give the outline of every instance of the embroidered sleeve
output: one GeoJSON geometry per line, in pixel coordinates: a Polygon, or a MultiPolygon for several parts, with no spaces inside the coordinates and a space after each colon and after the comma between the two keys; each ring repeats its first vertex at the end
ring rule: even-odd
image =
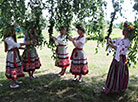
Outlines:
{"type": "Polygon", "coordinates": [[[122,41],[122,44],[118,47],[120,47],[120,54],[124,54],[128,52],[129,44],[130,46],[130,41],[122,41]]]}
{"type": "MultiPolygon", "coordinates": [[[[112,44],[116,46],[118,46],[119,42],[121,39],[120,37],[119,39],[111,40],[112,44]]],[[[112,51],[112,47],[110,47],[107,43],[106,45],[107,53],[108,53],[112,51]]]]}
{"type": "Polygon", "coordinates": [[[121,54],[126,55],[127,54],[130,43],[130,41],[128,40],[124,41],[126,40],[122,40],[118,43],[115,56],[115,58],[118,62],[120,60],[120,56],[121,54]]]}
{"type": "Polygon", "coordinates": [[[121,40],[121,38],[113,40],[112,39],[112,43],[115,45],[118,45],[121,40]]]}

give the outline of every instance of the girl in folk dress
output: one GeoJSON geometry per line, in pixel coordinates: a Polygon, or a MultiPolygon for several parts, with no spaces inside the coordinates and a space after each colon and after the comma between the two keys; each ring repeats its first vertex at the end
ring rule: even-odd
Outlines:
{"type": "Polygon", "coordinates": [[[10,27],[6,29],[5,34],[5,42],[4,40],[5,46],[5,52],[7,52],[6,65],[6,74],[5,74],[7,78],[12,80],[12,82],[10,86],[10,88],[16,88],[20,86],[18,84],[22,83],[21,81],[17,81],[18,78],[20,77],[24,77],[23,68],[21,63],[19,54],[18,50],[21,46],[26,45],[28,45],[32,43],[32,41],[24,43],[17,43],[16,41],[16,37],[14,27],[10,27]]]}
{"type": "MultiPolygon", "coordinates": [[[[40,68],[41,64],[35,47],[32,43],[31,45],[27,45],[25,50],[24,51],[22,57],[23,55],[23,60],[22,65],[23,63],[23,68],[24,72],[28,72],[31,79],[34,79],[36,77],[33,75],[35,70],[40,68]]],[[[37,35],[35,28],[34,30],[33,28],[31,34],[27,35],[25,35],[24,41],[26,42],[31,40],[29,39],[35,39],[37,35]]]]}
{"type": "Polygon", "coordinates": [[[128,27],[127,23],[124,23],[124,28],[122,33],[123,33],[124,38],[122,40],[122,38],[115,40],[113,40],[113,44],[112,45],[108,37],[107,42],[107,43],[111,48],[115,49],[115,55],[111,64],[108,74],[105,87],[104,91],[107,95],[110,92],[118,92],[126,90],[128,85],[129,77],[129,72],[128,67],[126,62],[127,62],[126,56],[128,52],[128,49],[130,45],[130,41],[128,37],[130,32],[129,25],[128,27]]]}
{"type": "Polygon", "coordinates": [[[84,45],[86,41],[85,34],[84,36],[85,31],[83,27],[79,26],[75,27],[79,30],[77,31],[79,35],[79,36],[75,38],[71,38],[70,36],[69,40],[71,40],[75,47],[72,52],[71,58],[72,62],[71,63],[71,67],[70,71],[74,76],[75,74],[74,79],[75,80],[77,80],[77,75],[79,75],[79,82],[83,81],[82,80],[82,75],[86,75],[88,72],[88,64],[87,59],[83,50],[84,45]]]}
{"type": "Polygon", "coordinates": [[[67,40],[66,29],[63,27],[61,27],[60,30],[60,35],[56,38],[52,36],[52,38],[54,38],[58,44],[57,46],[56,53],[57,59],[55,63],[56,66],[60,68],[61,68],[61,73],[60,71],[59,76],[61,76],[65,74],[66,70],[66,68],[70,65],[69,60],[69,58],[66,46],[67,45],[67,41],[66,38],[67,40]]]}

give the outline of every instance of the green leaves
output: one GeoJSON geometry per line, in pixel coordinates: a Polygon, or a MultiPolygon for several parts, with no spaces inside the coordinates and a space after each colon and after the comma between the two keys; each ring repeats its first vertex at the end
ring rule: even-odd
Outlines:
{"type": "Polygon", "coordinates": [[[138,60],[138,54],[137,56],[138,48],[138,21],[136,20],[133,25],[133,29],[134,27],[133,32],[134,33],[130,33],[134,35],[131,35],[131,45],[129,49],[128,60],[128,64],[131,65],[133,64],[131,63],[137,64],[138,60]]]}
{"type": "Polygon", "coordinates": [[[102,7],[106,4],[100,0],[97,3],[97,0],[46,0],[45,3],[40,0],[30,0],[27,7],[26,8],[25,1],[23,0],[15,0],[13,3],[13,0],[1,0],[1,4],[0,2],[1,8],[1,16],[2,14],[1,21],[2,22],[1,28],[2,28],[7,25],[8,25],[9,22],[15,22],[19,25],[23,27],[26,21],[36,21],[40,23],[42,18],[42,10],[46,9],[47,10],[48,10],[50,16],[48,17],[49,21],[50,24],[51,20],[54,21],[54,26],[57,30],[60,26],[64,26],[67,28],[67,32],[69,35],[71,25],[76,22],[81,22],[86,26],[87,32],[92,33],[98,32],[99,33],[103,30],[104,26],[103,23],[104,17],[104,13],[102,7]],[[37,19],[40,18],[40,20],[37,19]]]}
{"type": "MultiPolygon", "coordinates": [[[[106,8],[107,3],[103,0],[45,0],[43,3],[43,0],[29,0],[29,1],[28,5],[25,5],[25,0],[0,0],[0,37],[1,39],[4,35],[3,31],[7,25],[8,26],[11,23],[15,23],[15,25],[19,26],[22,28],[25,33],[30,34],[32,28],[36,28],[37,36],[39,40],[37,46],[42,47],[43,43],[44,45],[46,44],[51,49],[53,53],[53,57],[55,58],[55,49],[56,45],[53,39],[50,38],[50,37],[53,33],[53,28],[59,29],[59,27],[64,26],[65,26],[67,30],[67,34],[70,35],[71,31],[71,27],[75,24],[79,23],[83,24],[84,27],[89,36],[90,36],[89,39],[97,40],[98,45],[96,46],[99,46],[99,44],[104,44],[105,41],[104,36],[105,21],[104,18],[104,11],[106,8]],[[48,33],[49,31],[49,41],[45,41],[43,35],[42,36],[42,31],[46,26],[46,21],[43,17],[42,12],[44,10],[48,11],[46,18],[48,20],[47,24],[49,24],[49,28],[48,33]]],[[[135,37],[134,37],[130,48],[131,48],[129,55],[129,58],[134,64],[137,58],[135,53],[138,51],[137,48],[138,40],[137,29],[135,31],[135,37]]],[[[114,1],[116,0],[112,0],[113,6],[115,10],[120,12],[121,15],[121,8],[122,10],[121,3],[125,2],[123,1],[125,0],[119,0],[119,4],[114,1]]],[[[135,0],[136,2],[134,6],[134,8],[137,12],[137,0],[135,0]]],[[[136,29],[138,27],[137,19],[135,23],[134,24],[136,29]]],[[[111,24],[109,31],[110,34],[113,30],[111,29],[113,24],[111,24]]],[[[113,18],[114,13],[112,13],[110,18],[113,18]]],[[[113,23],[113,20],[110,22],[113,23]]],[[[95,50],[98,51],[98,50],[99,49],[95,50]]]]}
{"type": "MultiPolygon", "coordinates": [[[[53,28],[54,26],[57,30],[62,26],[66,27],[67,33],[67,35],[69,35],[71,31],[70,31],[72,23],[73,25],[79,23],[83,24],[84,28],[86,29],[86,33],[92,34],[96,35],[98,42],[102,42],[104,41],[103,30],[105,25],[104,24],[104,16],[103,7],[104,7],[106,3],[101,0],[99,0],[97,3],[97,0],[47,0],[46,3],[47,7],[46,7],[48,10],[50,15],[49,20],[49,25],[50,23],[49,30],[48,30],[50,37],[53,33],[53,28]]],[[[54,47],[54,42],[51,38],[49,41],[49,47],[51,46],[52,50],[55,46],[54,47]]]]}
{"type": "Polygon", "coordinates": [[[12,23],[19,24],[19,25],[23,23],[25,11],[26,11],[25,2],[24,0],[13,0],[15,1],[11,0],[1,0],[0,5],[0,12],[1,10],[0,14],[1,12],[0,16],[1,14],[0,21],[0,29],[1,27],[0,35],[1,35],[0,37],[3,37],[4,36],[3,31],[5,28],[6,27],[10,24],[12,23]]]}

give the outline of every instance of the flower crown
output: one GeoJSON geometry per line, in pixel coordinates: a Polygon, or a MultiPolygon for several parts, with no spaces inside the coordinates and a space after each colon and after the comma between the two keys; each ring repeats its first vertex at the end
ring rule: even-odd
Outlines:
{"type": "Polygon", "coordinates": [[[124,29],[128,30],[130,32],[135,28],[131,25],[133,24],[128,24],[126,21],[124,24],[124,29]]]}
{"type": "Polygon", "coordinates": [[[133,27],[132,23],[128,22],[125,22],[124,25],[124,30],[127,30],[128,32],[128,37],[131,42],[137,35],[135,34],[137,34],[136,31],[137,33],[135,26],[135,24],[133,27]]]}

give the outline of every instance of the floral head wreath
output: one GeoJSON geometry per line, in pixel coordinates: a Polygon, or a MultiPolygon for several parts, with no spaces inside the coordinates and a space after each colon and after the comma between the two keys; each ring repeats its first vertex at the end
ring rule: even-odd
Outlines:
{"type": "Polygon", "coordinates": [[[124,30],[127,30],[128,32],[128,37],[131,41],[132,40],[135,38],[135,29],[132,24],[128,22],[129,23],[125,22],[124,25],[124,30]]]}
{"type": "Polygon", "coordinates": [[[133,24],[128,24],[126,21],[124,24],[124,29],[130,32],[134,29],[132,25],[133,24]]]}

